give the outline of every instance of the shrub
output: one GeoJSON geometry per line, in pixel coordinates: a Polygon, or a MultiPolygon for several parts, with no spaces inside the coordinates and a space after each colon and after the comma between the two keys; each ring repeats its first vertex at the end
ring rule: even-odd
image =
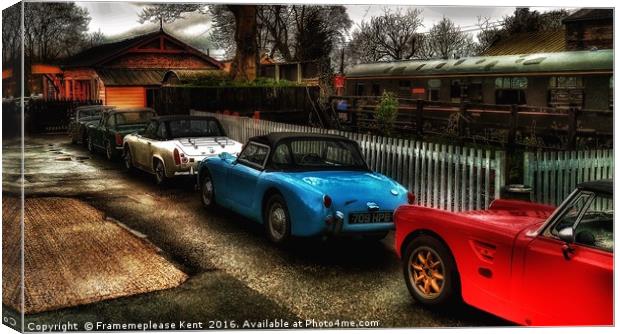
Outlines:
{"type": "Polygon", "coordinates": [[[398,111],[399,104],[396,98],[393,93],[384,91],[378,104],[376,108],[376,117],[379,128],[383,135],[390,136],[398,111]]]}

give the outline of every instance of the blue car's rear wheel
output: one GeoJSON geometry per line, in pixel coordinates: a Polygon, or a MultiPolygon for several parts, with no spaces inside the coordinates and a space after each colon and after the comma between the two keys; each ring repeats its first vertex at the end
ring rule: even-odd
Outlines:
{"type": "Polygon", "coordinates": [[[216,205],[215,200],[215,190],[211,176],[209,172],[205,172],[202,178],[200,186],[201,194],[201,198],[203,206],[208,209],[212,209],[216,205]]]}
{"type": "Polygon", "coordinates": [[[284,198],[279,194],[273,194],[267,202],[264,219],[266,232],[269,239],[273,242],[278,244],[282,244],[290,239],[291,228],[290,217],[284,198]]]}
{"type": "Polygon", "coordinates": [[[425,305],[430,306],[444,305],[451,304],[458,300],[459,292],[459,280],[456,265],[451,253],[447,247],[439,240],[431,236],[426,235],[422,235],[412,240],[408,245],[403,255],[403,267],[406,284],[410,293],[415,300],[425,305]]]}

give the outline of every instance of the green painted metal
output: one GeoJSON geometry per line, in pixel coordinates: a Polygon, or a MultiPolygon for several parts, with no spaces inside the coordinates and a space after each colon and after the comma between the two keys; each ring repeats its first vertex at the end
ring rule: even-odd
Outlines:
{"type": "Polygon", "coordinates": [[[371,63],[355,65],[347,71],[346,76],[350,78],[375,77],[407,77],[440,75],[471,74],[537,73],[576,72],[613,72],[613,50],[598,50],[596,51],[573,51],[515,55],[470,57],[458,59],[416,60],[409,60],[371,63]]]}

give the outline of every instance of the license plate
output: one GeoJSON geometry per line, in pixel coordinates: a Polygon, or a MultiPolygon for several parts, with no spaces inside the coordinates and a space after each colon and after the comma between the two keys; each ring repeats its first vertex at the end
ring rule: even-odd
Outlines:
{"type": "Polygon", "coordinates": [[[349,217],[349,224],[356,224],[379,223],[388,223],[393,221],[393,213],[390,211],[376,211],[378,212],[358,213],[351,213],[349,217]]]}

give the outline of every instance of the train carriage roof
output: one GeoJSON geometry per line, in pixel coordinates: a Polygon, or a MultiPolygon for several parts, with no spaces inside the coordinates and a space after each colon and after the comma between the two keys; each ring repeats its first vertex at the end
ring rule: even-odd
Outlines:
{"type": "Polygon", "coordinates": [[[489,56],[469,57],[457,59],[409,60],[360,64],[352,66],[346,73],[347,78],[364,78],[434,76],[465,75],[494,75],[505,74],[520,75],[542,73],[563,73],[567,72],[582,73],[613,73],[613,50],[597,50],[595,51],[575,51],[496,56],[489,56]]]}

